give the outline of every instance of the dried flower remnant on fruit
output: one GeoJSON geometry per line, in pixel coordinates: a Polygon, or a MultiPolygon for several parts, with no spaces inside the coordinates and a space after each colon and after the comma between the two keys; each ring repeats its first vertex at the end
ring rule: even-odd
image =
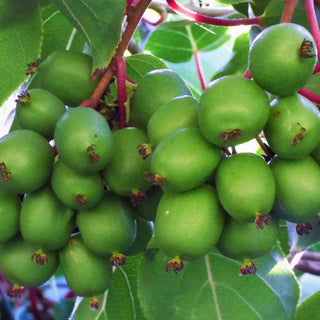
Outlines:
{"type": "Polygon", "coordinates": [[[300,56],[303,58],[310,58],[315,57],[314,51],[313,49],[313,45],[312,41],[311,41],[304,39],[301,45],[300,50],[300,56]]]}
{"type": "Polygon", "coordinates": [[[173,271],[177,274],[179,272],[183,270],[184,266],[183,261],[178,257],[176,257],[172,259],[166,264],[166,272],[173,271]]]}
{"type": "Polygon", "coordinates": [[[247,260],[241,265],[240,270],[240,275],[243,276],[249,275],[256,274],[257,269],[258,270],[252,261],[247,261],[247,260]]]}
{"type": "Polygon", "coordinates": [[[296,146],[307,134],[307,132],[305,128],[303,127],[298,123],[296,124],[299,126],[299,130],[298,134],[295,135],[293,140],[291,144],[292,146],[296,146]]]}
{"type": "Polygon", "coordinates": [[[17,284],[13,284],[12,289],[8,290],[7,295],[8,297],[13,298],[20,298],[21,296],[24,292],[24,287],[17,284]]]}
{"type": "Polygon", "coordinates": [[[12,173],[7,170],[6,165],[4,162],[1,162],[0,165],[0,172],[2,176],[2,183],[5,184],[9,182],[11,178],[12,174],[12,173]]]}
{"type": "Polygon", "coordinates": [[[255,224],[257,229],[264,229],[264,226],[269,224],[268,223],[270,222],[271,218],[271,216],[266,214],[258,214],[256,215],[255,224]]]}
{"type": "Polygon", "coordinates": [[[221,134],[220,138],[221,142],[225,145],[228,145],[230,141],[234,141],[240,138],[242,134],[242,132],[241,130],[237,128],[230,131],[226,131],[221,134]]]}
{"type": "Polygon", "coordinates": [[[23,91],[22,91],[20,95],[18,95],[18,97],[15,101],[17,104],[22,105],[28,105],[30,102],[30,95],[27,90],[23,91]]]}
{"type": "Polygon", "coordinates": [[[144,175],[147,177],[147,181],[154,184],[155,185],[163,186],[165,182],[165,179],[162,177],[160,175],[149,172],[145,172],[144,175]]]}
{"type": "Polygon", "coordinates": [[[90,306],[89,304],[90,309],[94,311],[98,309],[100,306],[100,301],[97,297],[93,296],[90,302],[90,306]]]}
{"type": "Polygon", "coordinates": [[[134,190],[131,195],[130,198],[130,204],[134,207],[138,206],[144,203],[146,198],[145,192],[144,192],[140,190],[134,190]]]}
{"type": "Polygon", "coordinates": [[[138,152],[142,157],[145,160],[146,159],[151,155],[152,151],[152,146],[149,144],[140,144],[137,146],[138,152]]]}
{"type": "Polygon", "coordinates": [[[48,260],[47,256],[43,252],[40,248],[39,250],[33,253],[31,257],[31,261],[35,260],[36,264],[41,265],[47,264],[49,263],[48,260]]]}
{"type": "Polygon", "coordinates": [[[75,201],[82,206],[86,206],[87,204],[87,198],[80,194],[77,194],[75,197],[75,201]]]}
{"type": "Polygon", "coordinates": [[[97,146],[94,144],[90,145],[87,149],[87,152],[90,159],[90,162],[94,164],[99,161],[100,158],[98,154],[95,153],[94,148],[95,147],[97,146]]]}
{"type": "Polygon", "coordinates": [[[39,66],[39,60],[37,60],[31,63],[27,64],[28,70],[27,68],[26,74],[27,76],[35,73],[39,66]]]}
{"type": "Polygon", "coordinates": [[[126,264],[126,259],[125,255],[124,255],[120,253],[116,253],[118,254],[113,254],[110,259],[110,265],[113,267],[118,267],[126,264]]]}
{"type": "Polygon", "coordinates": [[[308,233],[312,230],[312,226],[311,223],[308,222],[306,223],[297,224],[296,229],[297,234],[301,236],[301,235],[308,234],[310,234],[308,233]]]}

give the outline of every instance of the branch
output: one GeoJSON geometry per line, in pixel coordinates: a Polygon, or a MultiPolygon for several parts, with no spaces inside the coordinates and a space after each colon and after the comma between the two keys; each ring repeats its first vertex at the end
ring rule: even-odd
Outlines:
{"type": "Polygon", "coordinates": [[[228,26],[251,25],[258,25],[263,28],[264,26],[261,20],[262,17],[249,18],[239,19],[228,19],[212,17],[195,12],[179,4],[174,0],[167,0],[168,5],[176,12],[180,15],[184,16],[189,19],[196,21],[200,23],[205,23],[210,25],[223,26],[228,26]]]}
{"type": "Polygon", "coordinates": [[[88,105],[96,107],[98,105],[99,101],[109,84],[116,72],[116,61],[118,56],[122,56],[127,48],[134,33],[145,11],[148,7],[151,1],[152,0],[140,0],[136,6],[131,5],[127,13],[127,26],[125,30],[122,35],[121,39],[114,56],[107,68],[99,83],[89,99],[84,101],[89,101],[88,105]]]}
{"type": "MultiPolygon", "coordinates": [[[[302,272],[304,272],[316,275],[320,275],[320,253],[318,252],[304,251],[297,262],[294,266],[294,268],[302,272]]],[[[296,254],[301,254],[299,253],[293,253],[293,259],[296,254]]]]}
{"type": "Polygon", "coordinates": [[[303,88],[297,92],[311,101],[317,104],[320,104],[320,96],[312,92],[305,88],[303,88]]]}
{"type": "Polygon", "coordinates": [[[285,9],[284,10],[281,18],[280,23],[289,23],[291,20],[296,7],[297,1],[298,0],[284,0],[285,5],[285,9]]]}

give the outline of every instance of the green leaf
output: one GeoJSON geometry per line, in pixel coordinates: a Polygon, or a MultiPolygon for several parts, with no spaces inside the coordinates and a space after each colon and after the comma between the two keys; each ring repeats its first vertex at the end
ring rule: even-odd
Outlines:
{"type": "Polygon", "coordinates": [[[299,286],[286,261],[276,250],[265,256],[254,261],[258,269],[257,274],[244,277],[239,275],[240,262],[226,258],[216,251],[212,252],[202,259],[187,263],[182,271],[177,274],[165,272],[166,263],[169,259],[160,251],[153,250],[154,255],[146,258],[141,262],[138,277],[138,294],[141,305],[147,318],[155,320],[165,319],[169,320],[174,319],[213,319],[225,320],[272,319],[276,313],[278,319],[293,319],[299,296],[299,286]]]}
{"type": "Polygon", "coordinates": [[[267,5],[265,9],[264,16],[262,19],[262,22],[267,26],[273,25],[279,23],[284,9],[284,2],[282,1],[275,0],[271,0],[269,4],[267,5]]]}
{"type": "Polygon", "coordinates": [[[54,4],[52,4],[47,6],[42,9],[41,13],[43,24],[43,38],[41,52],[41,59],[43,60],[50,54],[55,51],[60,50],[70,49],[76,51],[83,52],[85,44],[85,39],[69,21],[58,9],[54,4]]]}
{"type": "Polygon", "coordinates": [[[221,71],[214,75],[213,79],[212,80],[219,78],[226,75],[230,75],[232,74],[242,76],[246,70],[248,66],[249,41],[249,35],[248,33],[244,33],[239,36],[236,39],[233,46],[233,51],[232,56],[230,60],[226,66],[221,71]]]}
{"type": "Polygon", "coordinates": [[[297,309],[296,314],[295,320],[306,320],[304,319],[320,320],[319,306],[320,304],[320,291],[318,291],[310,296],[306,299],[300,304],[299,305],[297,309]]]}
{"type": "Polygon", "coordinates": [[[315,73],[317,74],[312,75],[308,80],[307,84],[306,84],[305,88],[317,94],[320,94],[320,73],[315,73]]]}
{"type": "Polygon", "coordinates": [[[142,78],[144,74],[148,73],[150,71],[157,69],[167,69],[168,67],[162,60],[152,55],[148,54],[136,54],[138,55],[134,55],[126,57],[126,71],[127,75],[130,79],[136,83],[138,83],[141,78],[142,78]]]}
{"type": "Polygon", "coordinates": [[[259,16],[263,14],[267,5],[269,4],[271,0],[255,0],[251,2],[250,3],[251,9],[255,16],[259,16]]]}
{"type": "Polygon", "coordinates": [[[0,95],[0,106],[4,103],[13,92],[18,89],[22,82],[27,79],[26,72],[28,68],[27,64],[31,63],[38,59],[40,54],[41,36],[41,25],[39,0],[19,1],[21,0],[0,0],[0,70],[1,68],[0,79],[1,86],[0,95]]]}
{"type": "Polygon", "coordinates": [[[227,27],[221,27],[209,26],[201,24],[197,24],[184,20],[172,21],[161,24],[151,35],[146,45],[145,49],[150,51],[154,55],[167,61],[175,63],[188,62],[192,57],[195,52],[199,50],[204,51],[212,50],[221,45],[229,39],[229,36],[224,36],[227,30],[227,27]]]}
{"type": "Polygon", "coordinates": [[[126,0],[53,0],[62,13],[67,17],[72,24],[85,38],[90,48],[90,53],[93,58],[93,70],[107,67],[117,48],[121,35],[121,29],[126,6],[126,0]]]}

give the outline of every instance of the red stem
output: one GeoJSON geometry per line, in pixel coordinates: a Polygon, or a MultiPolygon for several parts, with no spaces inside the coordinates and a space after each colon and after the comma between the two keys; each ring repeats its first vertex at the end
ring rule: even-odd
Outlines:
{"type": "Polygon", "coordinates": [[[305,88],[303,88],[297,92],[311,101],[317,104],[320,104],[320,96],[312,92],[305,88]]]}
{"type": "Polygon", "coordinates": [[[179,4],[174,0],[167,0],[167,4],[171,7],[171,9],[175,11],[179,14],[184,16],[188,18],[201,23],[205,23],[210,25],[223,26],[229,26],[250,25],[258,25],[262,27],[264,27],[264,26],[261,20],[261,17],[250,18],[238,19],[228,19],[211,17],[197,13],[179,4]]]}
{"type": "Polygon", "coordinates": [[[307,15],[309,22],[309,23],[311,30],[312,35],[315,41],[316,47],[317,47],[318,59],[320,59],[320,34],[319,27],[315,11],[314,2],[314,0],[305,0],[306,10],[307,15]]]}
{"type": "Polygon", "coordinates": [[[313,74],[319,73],[320,71],[320,63],[317,63],[313,72],[313,74]]]}
{"type": "Polygon", "coordinates": [[[159,18],[156,22],[153,22],[143,17],[142,16],[142,20],[153,26],[157,26],[162,23],[165,19],[166,15],[166,12],[164,11],[162,12],[161,13],[161,14],[159,18]]]}
{"type": "Polygon", "coordinates": [[[197,49],[194,53],[195,61],[197,72],[200,82],[202,90],[205,90],[206,85],[205,82],[203,71],[199,55],[200,51],[198,50],[197,49]]]}
{"type": "Polygon", "coordinates": [[[121,55],[116,58],[117,80],[118,97],[119,111],[119,128],[123,128],[126,127],[126,113],[125,102],[127,101],[126,86],[126,65],[124,57],[121,55]]]}
{"type": "Polygon", "coordinates": [[[252,77],[250,73],[249,69],[247,69],[244,74],[243,77],[244,78],[251,79],[252,77]]]}

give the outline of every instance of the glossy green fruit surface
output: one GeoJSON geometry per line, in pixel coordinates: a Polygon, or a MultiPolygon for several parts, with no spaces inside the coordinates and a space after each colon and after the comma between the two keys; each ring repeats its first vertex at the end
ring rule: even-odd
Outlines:
{"type": "Polygon", "coordinates": [[[222,154],[220,149],[216,146],[208,142],[201,134],[197,128],[187,128],[176,130],[161,141],[154,150],[151,157],[151,170],[152,174],[164,179],[162,186],[164,191],[173,191],[177,192],[190,190],[200,185],[206,181],[220,162],[222,154]]]}
{"type": "Polygon", "coordinates": [[[280,157],[286,159],[297,159],[302,158],[310,154],[316,147],[319,143],[320,139],[320,122],[319,111],[315,105],[308,99],[298,94],[294,94],[292,95],[278,98],[272,101],[271,106],[271,113],[268,121],[264,129],[264,133],[268,143],[272,150],[280,157]]]}
{"type": "Polygon", "coordinates": [[[114,153],[111,161],[102,172],[102,175],[106,183],[112,191],[122,196],[129,196],[138,191],[146,191],[153,185],[145,179],[144,173],[150,171],[150,158],[143,159],[143,157],[139,154],[137,149],[139,145],[148,143],[149,139],[145,132],[138,128],[134,127],[129,127],[120,129],[113,132],[114,148],[114,153]]]}
{"type": "Polygon", "coordinates": [[[302,88],[306,83],[308,79],[312,74],[316,61],[317,50],[315,45],[315,41],[309,31],[300,25],[292,23],[283,23],[271,26],[263,30],[255,39],[251,45],[249,53],[249,70],[252,77],[262,88],[271,93],[280,96],[285,96],[293,94],[302,88]],[[305,53],[306,57],[302,57],[305,53]]]}
{"type": "Polygon", "coordinates": [[[226,218],[222,233],[216,245],[216,246],[221,253],[227,257],[238,260],[251,259],[259,257],[264,255],[270,251],[274,245],[279,233],[279,228],[277,219],[271,219],[268,225],[263,228],[265,229],[257,229],[254,223],[239,222],[231,217],[226,218]]]}
{"type": "Polygon", "coordinates": [[[270,112],[269,100],[264,90],[259,87],[255,82],[239,76],[232,75],[220,78],[211,82],[205,90],[200,98],[198,115],[199,127],[205,138],[212,143],[220,147],[234,146],[247,141],[259,134],[267,122],[270,112]]]}
{"type": "Polygon", "coordinates": [[[135,119],[132,125],[144,128],[146,128],[149,120],[152,115],[160,106],[162,104],[180,95],[191,95],[190,91],[180,76],[176,73],[168,69],[156,69],[145,74],[139,82],[131,103],[132,113],[133,119],[135,119]]]}
{"type": "Polygon", "coordinates": [[[76,221],[82,237],[88,248],[98,255],[107,257],[117,253],[122,253],[130,248],[134,242],[136,235],[136,221],[132,210],[127,202],[117,195],[111,192],[107,192],[99,203],[92,209],[84,211],[79,211],[76,221]]]}
{"type": "Polygon", "coordinates": [[[58,199],[67,207],[78,210],[81,209],[88,209],[94,206],[99,202],[103,195],[104,189],[104,183],[100,173],[84,174],[74,170],[67,165],[61,160],[60,160],[55,163],[51,178],[51,186],[58,199]]]}
{"type": "Polygon", "coordinates": [[[51,92],[61,99],[66,105],[73,107],[78,105],[90,96],[97,85],[99,78],[91,82],[92,66],[92,58],[88,55],[80,52],[64,51],[56,51],[47,57],[40,65],[40,81],[42,88],[43,88],[51,92]]]}
{"type": "Polygon", "coordinates": [[[320,211],[320,199],[319,195],[320,191],[320,166],[309,156],[302,159],[288,160],[277,158],[273,159],[270,165],[275,178],[276,186],[276,197],[273,211],[281,218],[294,223],[305,223],[317,217],[320,211]]]}
{"type": "Polygon", "coordinates": [[[149,120],[147,128],[149,139],[150,137],[150,144],[154,147],[166,136],[171,133],[178,129],[192,127],[197,128],[198,126],[197,112],[198,108],[198,101],[191,96],[179,96],[161,105],[154,113],[149,120]]]}
{"type": "Polygon", "coordinates": [[[91,108],[79,107],[75,107],[64,113],[57,123],[54,134],[55,143],[60,157],[64,162],[75,170],[90,173],[97,172],[103,169],[111,159],[113,154],[113,139],[111,131],[105,118],[95,110],[91,108]]]}
{"type": "Polygon", "coordinates": [[[218,197],[223,207],[234,219],[247,222],[254,222],[259,214],[269,214],[273,206],[275,195],[275,183],[272,171],[264,160],[256,154],[250,153],[238,153],[222,160],[218,167],[215,181],[218,197]]]}
{"type": "Polygon", "coordinates": [[[0,138],[0,191],[3,191],[16,194],[30,192],[34,191],[47,183],[50,177],[52,170],[54,158],[53,148],[49,144],[45,138],[35,131],[25,129],[13,131],[0,138]]]}
{"type": "Polygon", "coordinates": [[[79,233],[72,236],[65,247],[59,250],[59,256],[62,269],[68,285],[72,291],[78,296],[89,297],[100,294],[107,290],[111,284],[113,274],[110,264],[103,258],[96,255],[90,250],[87,247],[83,241],[79,233]]]}
{"type": "Polygon", "coordinates": [[[38,286],[49,280],[56,270],[59,264],[58,251],[47,250],[46,253],[49,263],[43,265],[39,265],[34,261],[30,260],[33,252],[37,251],[38,247],[28,243],[19,235],[13,239],[0,245],[0,268],[4,275],[14,284],[21,286],[29,286],[33,287],[38,286]]]}
{"type": "Polygon", "coordinates": [[[60,99],[50,92],[46,90],[38,88],[30,90],[22,95],[17,101],[16,113],[18,121],[23,128],[34,130],[42,135],[47,139],[51,140],[53,137],[56,124],[59,119],[64,113],[66,110],[65,105],[60,99]]]}
{"type": "Polygon", "coordinates": [[[215,191],[210,185],[205,184],[190,191],[173,193],[169,192],[165,192],[159,203],[155,223],[155,240],[158,247],[168,255],[172,257],[178,256],[183,260],[193,260],[203,256],[213,249],[215,244],[218,240],[222,231],[225,214],[217,198],[215,191]]]}
{"type": "Polygon", "coordinates": [[[5,242],[12,238],[19,233],[19,223],[21,206],[21,202],[18,196],[16,195],[0,192],[0,242],[5,242]]]}
{"type": "Polygon", "coordinates": [[[23,200],[21,208],[20,223],[20,229],[22,237],[28,242],[37,245],[42,249],[46,248],[54,250],[59,249],[65,245],[69,239],[75,223],[74,210],[65,206],[56,196],[49,185],[48,185],[40,189],[31,193],[27,193],[23,200]]]}

